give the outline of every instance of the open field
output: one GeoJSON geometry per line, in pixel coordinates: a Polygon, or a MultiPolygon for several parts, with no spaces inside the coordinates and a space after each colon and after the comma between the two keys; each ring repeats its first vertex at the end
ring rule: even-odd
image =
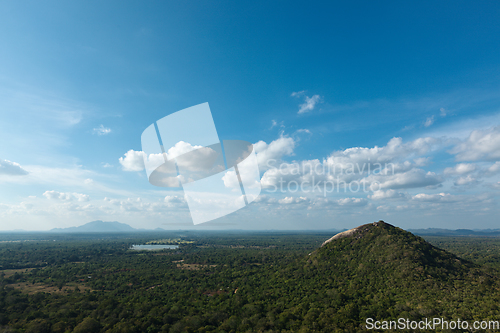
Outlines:
{"type": "Polygon", "coordinates": [[[15,283],[13,284],[7,284],[6,287],[11,287],[19,290],[24,293],[30,294],[34,294],[38,292],[42,292],[51,294],[56,293],[60,293],[58,294],[72,292],[78,290],[82,292],[93,290],[91,288],[83,284],[73,284],[62,286],[62,288],[55,286],[46,285],[41,283],[15,283]]]}
{"type": "Polygon", "coordinates": [[[198,270],[202,269],[211,268],[217,267],[217,265],[212,265],[194,264],[190,264],[178,263],[177,266],[177,268],[188,270],[198,270]]]}
{"type": "Polygon", "coordinates": [[[25,268],[21,269],[12,269],[0,270],[0,275],[4,273],[4,277],[7,278],[12,276],[16,273],[22,274],[20,273],[26,273],[34,269],[35,268],[25,268]]]}

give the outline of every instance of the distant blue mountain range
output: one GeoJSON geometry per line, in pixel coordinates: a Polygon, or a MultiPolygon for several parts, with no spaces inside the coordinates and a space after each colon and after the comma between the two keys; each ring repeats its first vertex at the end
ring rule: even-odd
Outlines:
{"type": "Polygon", "coordinates": [[[93,221],[77,227],[61,228],[55,228],[50,230],[50,232],[74,233],[81,232],[132,232],[140,230],[136,229],[126,224],[114,221],[115,222],[106,222],[99,220],[93,221]]]}
{"type": "Polygon", "coordinates": [[[408,229],[407,231],[420,236],[500,236],[500,229],[473,229],[475,230],[467,229],[458,229],[454,230],[434,228],[430,228],[426,229],[408,229]]]}

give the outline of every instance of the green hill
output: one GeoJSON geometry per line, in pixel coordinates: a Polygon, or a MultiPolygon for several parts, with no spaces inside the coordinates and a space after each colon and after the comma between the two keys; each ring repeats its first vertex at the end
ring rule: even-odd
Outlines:
{"type": "Polygon", "coordinates": [[[451,280],[461,280],[484,274],[477,266],[450,253],[433,246],[421,238],[401,229],[381,221],[364,225],[336,235],[324,243],[318,250],[311,254],[307,262],[325,271],[330,270],[336,271],[336,276],[347,278],[354,278],[361,275],[372,280],[381,280],[381,283],[386,284],[416,281],[426,281],[430,279],[434,282],[447,282],[451,280]]]}
{"type": "MultiPolygon", "coordinates": [[[[381,221],[361,226],[336,235],[327,241],[318,249],[286,269],[282,277],[287,284],[296,286],[306,286],[302,293],[318,301],[318,329],[325,331],[358,331],[363,329],[367,318],[373,318],[377,320],[395,320],[399,318],[414,320],[437,317],[449,319],[473,320],[497,319],[499,296],[499,285],[496,271],[488,270],[431,245],[421,238],[384,222],[381,221]],[[330,313],[330,318],[321,320],[321,313],[330,313]],[[481,304],[478,308],[478,298],[481,304]]],[[[278,283],[275,289],[280,289],[278,283]]],[[[282,290],[282,294],[288,293],[282,290]]]]}

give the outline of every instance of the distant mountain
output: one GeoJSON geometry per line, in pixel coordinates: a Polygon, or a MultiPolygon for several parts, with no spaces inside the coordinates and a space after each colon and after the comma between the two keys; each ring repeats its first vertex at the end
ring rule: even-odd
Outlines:
{"type": "Polygon", "coordinates": [[[55,228],[50,230],[50,232],[74,233],[78,233],[82,232],[86,233],[107,232],[133,232],[138,230],[126,224],[114,221],[115,222],[106,222],[99,220],[93,221],[77,227],[61,228],[55,228]]]}
{"type": "Polygon", "coordinates": [[[414,234],[424,236],[500,236],[500,229],[477,229],[473,230],[469,229],[460,229],[452,230],[448,229],[432,228],[426,229],[409,229],[408,231],[414,234]]]}

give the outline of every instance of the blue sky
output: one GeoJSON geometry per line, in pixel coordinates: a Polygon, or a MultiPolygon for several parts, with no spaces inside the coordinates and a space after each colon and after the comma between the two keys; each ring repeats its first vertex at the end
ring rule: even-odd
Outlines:
{"type": "MultiPolygon", "coordinates": [[[[264,188],[258,200],[236,213],[195,228],[268,229],[342,229],[381,219],[404,228],[499,228],[500,160],[500,23],[500,5],[495,2],[355,2],[351,3],[275,1],[244,3],[225,1],[174,2],[74,1],[23,2],[3,1],[0,6],[0,230],[24,229],[39,230],[79,225],[92,220],[121,221],[139,228],[194,229],[181,191],[151,186],[137,156],[141,149],[141,133],[153,122],[175,111],[208,101],[221,140],[245,140],[255,144],[264,188]],[[367,192],[351,191],[327,194],[299,191],[271,192],[274,172],[265,166],[269,158],[289,166],[311,160],[324,166],[381,161],[395,165],[391,175],[359,174],[348,179],[381,185],[367,192]]],[[[303,182],[308,175],[285,176],[287,182],[303,182]]]]}

